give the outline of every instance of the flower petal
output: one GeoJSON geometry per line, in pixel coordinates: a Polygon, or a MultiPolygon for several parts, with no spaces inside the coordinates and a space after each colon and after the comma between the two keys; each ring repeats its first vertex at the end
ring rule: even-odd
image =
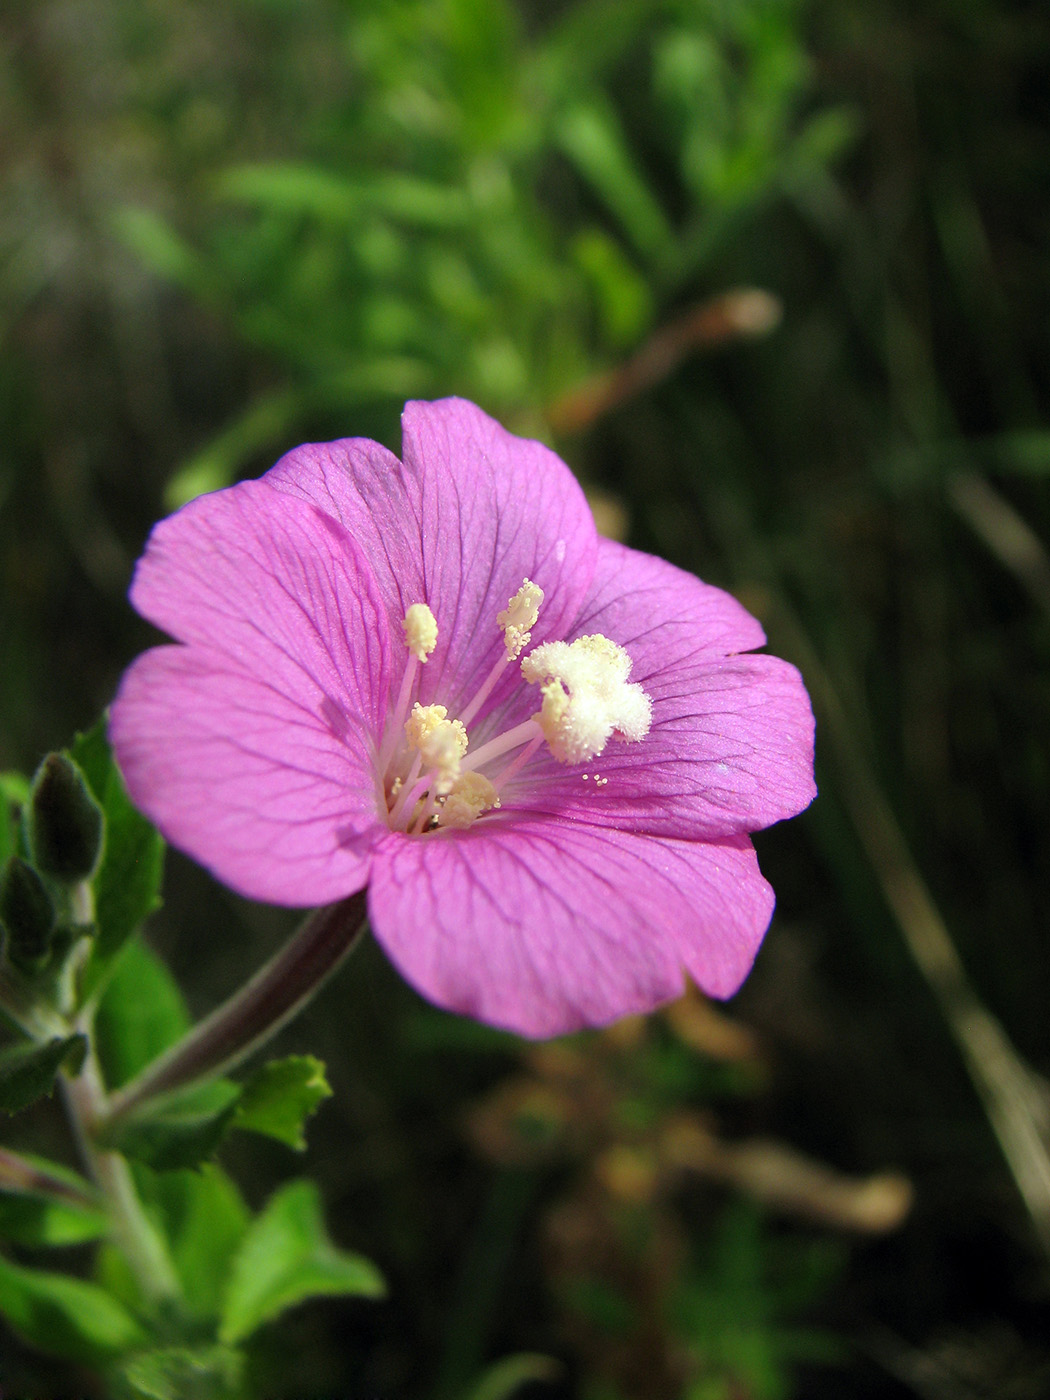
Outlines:
{"type": "MultiPolygon", "coordinates": [[[[472,404],[458,399],[407,403],[403,416],[404,465],[374,442],[355,440],[297,448],[280,461],[264,479],[280,491],[296,494],[338,518],[364,550],[390,609],[391,625],[398,624],[412,602],[426,602],[437,616],[439,640],[421,679],[421,701],[438,699],[453,712],[468,700],[497,661],[504,645],[496,617],[527,576],[545,590],[534,642],[564,635],[586,596],[594,564],[596,537],[593,520],[581,489],[564,463],[545,445],[514,436],[472,404]]],[[[487,708],[497,705],[520,680],[510,666],[487,708]]]]}
{"type": "Polygon", "coordinates": [[[144,653],[127,671],[111,710],[110,736],[131,797],[171,843],[204,865],[221,881],[248,898],[305,908],[338,899],[366,885],[372,844],[387,828],[377,820],[378,796],[366,738],[343,708],[285,693],[261,677],[251,675],[225,655],[202,646],[166,646],[144,653]]]}
{"type": "Polygon", "coordinates": [[[372,762],[388,697],[388,633],[385,609],[357,547],[338,523],[308,505],[254,481],[199,499],[156,527],[136,572],[131,599],[144,615],[188,646],[158,648],[139,659],[126,675],[112,709],[111,736],[132,797],[167,837],[245,895],[293,905],[313,905],[359,889],[367,876],[366,854],[380,816],[372,762]]]}
{"type": "Polygon", "coordinates": [[[279,460],[263,479],[273,489],[303,499],[343,525],[367,558],[392,626],[400,623],[410,605],[424,599],[422,535],[422,483],[418,472],[405,466],[382,445],[367,439],[347,439],[328,443],[308,444],[295,448],[279,460]]]}
{"type": "Polygon", "coordinates": [[[710,843],[662,840],[550,820],[488,820],[468,831],[413,839],[390,835],[376,850],[368,903],[374,932],[402,973],[423,994],[441,1006],[529,1036],[550,1036],[649,1010],[681,993],[683,968],[710,994],[726,997],[736,990],[749,969],[773,911],[773,897],[746,836],[710,843]]]}
{"type": "Polygon", "coordinates": [[[625,648],[634,663],[630,680],[639,682],[653,700],[653,724],[648,736],[635,743],[612,741],[590,765],[567,768],[547,756],[534,760],[502,794],[505,809],[552,810],[571,818],[632,831],[694,839],[756,831],[802,810],[813,799],[813,714],[801,677],[792,665],[770,656],[730,654],[765,641],[759,624],[732,597],[659,559],[601,540],[591,598],[574,626],[574,634],[601,632],[625,648]]]}

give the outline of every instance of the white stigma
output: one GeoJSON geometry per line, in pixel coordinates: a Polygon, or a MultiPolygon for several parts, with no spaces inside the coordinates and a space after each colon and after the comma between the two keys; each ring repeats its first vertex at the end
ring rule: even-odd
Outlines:
{"type": "Polygon", "coordinates": [[[500,806],[500,799],[492,782],[481,773],[469,771],[460,776],[453,785],[444,803],[438,810],[437,823],[440,827],[467,829],[483,812],[500,806]]]}
{"type": "Polygon", "coordinates": [[[497,625],[503,629],[507,661],[515,660],[531,639],[531,628],[535,625],[544,596],[543,589],[525,577],[517,593],[509,599],[507,609],[497,614],[497,625]]]}
{"type": "Polygon", "coordinates": [[[628,682],[632,661],[624,649],[599,633],[568,643],[557,641],[542,644],[526,657],[520,666],[526,682],[539,684],[543,698],[537,719],[552,753],[560,761],[573,764],[587,761],[601,753],[611,737],[632,741],[642,740],[648,733],[652,722],[652,701],[640,684],[628,682]]]}
{"type": "Polygon", "coordinates": [[[436,646],[438,631],[436,619],[428,605],[424,603],[414,603],[408,608],[402,624],[407,648],[421,662],[426,662],[436,646]]]}

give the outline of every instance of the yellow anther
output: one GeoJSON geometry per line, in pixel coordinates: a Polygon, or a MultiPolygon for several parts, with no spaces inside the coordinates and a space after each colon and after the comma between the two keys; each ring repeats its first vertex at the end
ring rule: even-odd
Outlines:
{"type": "Polygon", "coordinates": [[[429,606],[424,603],[414,603],[408,609],[402,623],[407,648],[414,653],[420,662],[426,662],[436,646],[438,631],[437,622],[429,606]]]}
{"type": "Polygon", "coordinates": [[[497,615],[497,622],[504,632],[507,660],[515,660],[531,639],[531,628],[535,625],[544,596],[543,590],[526,577],[516,594],[508,600],[508,608],[497,615]]]}
{"type": "Polygon", "coordinates": [[[436,796],[449,792],[460,773],[460,762],[467,749],[468,739],[466,729],[459,720],[448,720],[446,707],[439,705],[422,706],[417,701],[405,725],[409,745],[419,751],[426,769],[434,770],[437,775],[433,790],[436,796]]]}
{"type": "Polygon", "coordinates": [[[416,701],[405,725],[406,736],[411,747],[420,749],[424,739],[436,726],[447,718],[447,708],[441,705],[424,706],[416,701]]]}
{"type": "Polygon", "coordinates": [[[651,726],[652,710],[651,699],[640,685],[628,681],[632,663],[627,651],[599,633],[572,642],[548,642],[536,648],[522,663],[522,674],[529,683],[539,683],[543,700],[537,718],[553,755],[565,763],[581,763],[601,753],[611,736],[634,741],[644,738],[651,726]]]}
{"type": "Polygon", "coordinates": [[[500,800],[494,786],[484,775],[477,772],[467,771],[456,780],[438,813],[438,826],[464,829],[470,826],[483,812],[500,806],[500,800]]]}

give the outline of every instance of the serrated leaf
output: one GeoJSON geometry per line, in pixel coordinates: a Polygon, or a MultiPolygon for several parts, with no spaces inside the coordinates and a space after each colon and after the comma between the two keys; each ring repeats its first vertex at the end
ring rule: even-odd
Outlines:
{"type": "Polygon", "coordinates": [[[84,1035],[76,1034],[68,1037],[56,1037],[43,1044],[19,1044],[0,1053],[0,1110],[12,1114],[22,1110],[43,1096],[51,1094],[56,1076],[64,1064],[68,1063],[71,1069],[78,1069],[87,1047],[84,1035]]]}
{"type": "Polygon", "coordinates": [[[229,1126],[241,1091],[239,1086],[228,1080],[216,1080],[183,1093],[143,1105],[142,1109],[110,1126],[104,1137],[106,1146],[157,1170],[162,1171],[196,1167],[214,1154],[229,1126]]]}
{"type": "Polygon", "coordinates": [[[96,1046],[108,1087],[119,1088],[165,1050],[178,1041],[190,1027],[191,1020],[180,990],[164,963],[141,940],[135,939],[124,945],[101,1001],[96,1020],[96,1046]]]}
{"type": "Polygon", "coordinates": [[[145,1343],[147,1338],[135,1319],[117,1300],[97,1286],[62,1274],[26,1269],[0,1257],[0,1311],[15,1331],[42,1352],[90,1365],[103,1364],[145,1343]]]}
{"type": "Polygon", "coordinates": [[[233,1126],[269,1136],[298,1151],[305,1150],[304,1124],[306,1120],[332,1092],[326,1080],[324,1063],[312,1056],[294,1056],[267,1063],[245,1084],[234,1113],[233,1126]]]}
{"type": "Polygon", "coordinates": [[[164,842],[157,830],[133,807],[106,737],[104,719],[100,719],[93,729],[77,737],[70,749],[104,815],[106,832],[102,858],[92,879],[97,930],[91,957],[82,977],[83,994],[88,995],[131,934],[159,904],[163,872],[164,842]]]}
{"type": "Polygon", "coordinates": [[[220,1346],[166,1347],[136,1354],[112,1373],[120,1395],[127,1395],[137,1400],[234,1400],[243,1394],[244,1356],[234,1349],[220,1346]]]}
{"type": "Polygon", "coordinates": [[[318,1191],[311,1181],[295,1181],[278,1191],[252,1223],[233,1262],[218,1338],[225,1343],[238,1343],[288,1309],[312,1297],[345,1295],[377,1298],[385,1293],[385,1284],[375,1267],[363,1257],[337,1249],[329,1240],[323,1223],[318,1191]]]}

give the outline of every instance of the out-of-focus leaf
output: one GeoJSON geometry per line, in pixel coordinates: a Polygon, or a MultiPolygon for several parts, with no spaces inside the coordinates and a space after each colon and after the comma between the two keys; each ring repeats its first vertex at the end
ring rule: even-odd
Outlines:
{"type": "Polygon", "coordinates": [[[386,1291],[383,1281],[375,1267],[363,1257],[336,1249],[325,1232],[317,1189],[311,1181],[292,1182],[276,1193],[249,1228],[234,1262],[223,1308],[220,1341],[238,1343],[289,1308],[312,1297],[345,1295],[378,1298],[386,1291]]]}
{"type": "Polygon", "coordinates": [[[219,1315],[221,1300],[232,1263],[250,1221],[250,1213],[233,1181],[216,1164],[205,1162],[196,1170],[152,1172],[142,1167],[136,1174],[142,1196],[153,1213],[160,1218],[188,1306],[195,1316],[212,1319],[219,1315]]]}
{"type": "Polygon", "coordinates": [[[588,279],[593,289],[605,336],[612,347],[619,349],[634,345],[651,323],[653,315],[653,299],[646,283],[616,241],[599,228],[591,228],[580,233],[573,244],[573,257],[588,279]]]}
{"type": "Polygon", "coordinates": [[[16,1244],[33,1248],[70,1246],[101,1238],[110,1229],[110,1222],[104,1211],[85,1208],[35,1195],[15,1195],[0,1189],[0,1237],[16,1244]]]}
{"type": "Polygon", "coordinates": [[[12,1114],[20,1111],[42,1097],[51,1094],[56,1076],[64,1064],[75,1071],[82,1062],[87,1046],[86,1038],[78,1033],[67,1037],[56,1037],[43,1044],[19,1044],[4,1051],[0,1056],[0,1111],[12,1114]]]}
{"type": "Polygon", "coordinates": [[[111,226],[117,238],[134,253],[155,273],[199,293],[207,291],[209,279],[206,267],[192,248],[157,214],[146,209],[125,206],[110,213],[111,226]]]}
{"type": "Polygon", "coordinates": [[[15,1331],[43,1353],[90,1365],[102,1364],[145,1343],[146,1335],[131,1314],[115,1298],[97,1286],[62,1274],[26,1269],[0,1257],[0,1311],[15,1331]]]}
{"type": "Polygon", "coordinates": [[[120,1395],[128,1395],[135,1400],[237,1400],[244,1395],[244,1356],[235,1349],[221,1346],[167,1347],[138,1353],[112,1371],[120,1395]]]}
{"type": "Polygon", "coordinates": [[[395,220],[426,229],[461,228],[471,217],[471,205],[460,188],[395,173],[349,178],[304,165],[258,164],[228,168],[217,177],[215,188],[219,196],[271,210],[299,215],[306,214],[339,222],[355,222],[366,215],[378,213],[395,220]]]}
{"type": "Polygon", "coordinates": [[[228,1080],[217,1080],[150,1104],[110,1126],[105,1137],[106,1145],[128,1157],[161,1171],[195,1167],[213,1155],[230,1125],[241,1088],[228,1080]]]}
{"type": "Polygon", "coordinates": [[[70,749],[104,815],[106,835],[102,857],[92,879],[97,932],[82,983],[82,992],[87,996],[134,930],[159,906],[163,874],[164,842],[157,830],[133,807],[109,746],[103,718],[89,731],[77,737],[70,749]]]}
{"type": "Polygon", "coordinates": [[[611,105],[596,98],[569,108],[557,122],[555,136],[559,146],[619,220],[625,232],[641,255],[653,262],[662,258],[673,243],[673,235],[663,211],[635,163],[627,145],[617,117],[611,105]]]}
{"type": "Polygon", "coordinates": [[[332,1092],[326,1080],[324,1063],[312,1056],[293,1056],[265,1064],[244,1086],[233,1116],[233,1126],[271,1137],[298,1151],[305,1150],[304,1124],[306,1120],[332,1092]]]}
{"type": "Polygon", "coordinates": [[[139,939],[125,944],[102,999],[96,1021],[96,1043],[107,1084],[111,1089],[120,1087],[177,1040],[189,1029],[191,1021],[179,988],[166,967],[139,939]]]}
{"type": "Polygon", "coordinates": [[[558,1361],[551,1357],[535,1353],[522,1353],[503,1358],[488,1369],[470,1389],[465,1400],[509,1400],[520,1387],[528,1383],[557,1381],[564,1369],[558,1361]]]}
{"type": "Polygon", "coordinates": [[[70,1245],[98,1238],[108,1230],[110,1222],[96,1189],[80,1175],[58,1164],[36,1156],[0,1149],[0,1237],[31,1247],[70,1245]]]}
{"type": "Polygon", "coordinates": [[[22,807],[28,799],[29,791],[29,781],[21,774],[14,772],[0,773],[0,866],[18,849],[18,825],[15,818],[15,810],[22,807]]]}

